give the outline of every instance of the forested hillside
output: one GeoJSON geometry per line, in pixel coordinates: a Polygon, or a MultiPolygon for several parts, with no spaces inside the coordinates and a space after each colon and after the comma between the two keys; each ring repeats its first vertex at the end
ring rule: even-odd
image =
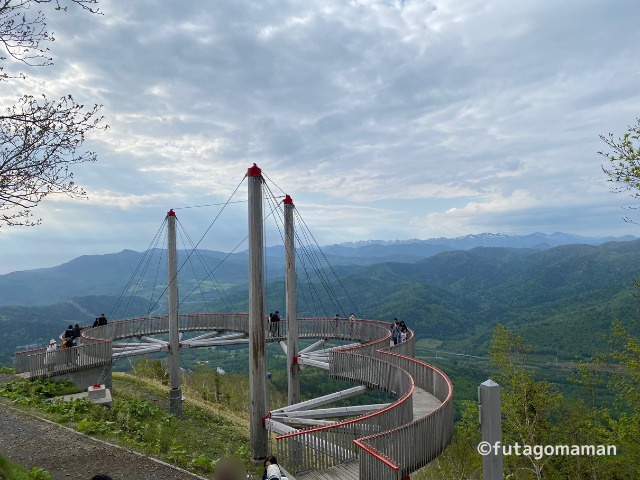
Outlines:
{"type": "MultiPolygon", "coordinates": [[[[492,327],[500,322],[532,339],[535,351],[571,360],[578,356],[586,358],[605,345],[598,332],[606,332],[615,316],[626,322],[636,317],[633,280],[640,271],[640,240],[628,242],[610,242],[598,246],[570,245],[544,250],[501,248],[476,248],[466,251],[449,251],[411,263],[389,262],[366,265],[336,265],[319,273],[298,271],[299,316],[333,317],[336,313],[346,316],[353,311],[358,317],[388,320],[397,317],[406,321],[420,338],[431,338],[442,342],[439,349],[477,355],[486,355],[492,327]]],[[[5,364],[15,346],[44,342],[71,322],[90,323],[99,313],[106,313],[112,320],[166,312],[166,299],[160,296],[166,284],[166,266],[157,262],[142,281],[127,284],[130,279],[121,268],[124,258],[141,260],[136,252],[122,252],[109,258],[111,267],[102,270],[103,263],[91,257],[82,257],[60,267],[32,272],[31,282],[44,291],[39,299],[46,299],[50,290],[77,292],[72,300],[39,307],[0,306],[0,357],[5,364]],[[57,285],[56,277],[65,270],[84,271],[101,280],[92,283],[86,275],[71,285],[57,285]],[[116,293],[110,296],[95,296],[101,284],[108,285],[105,290],[116,293]]],[[[180,282],[181,312],[218,311],[247,311],[247,288],[239,279],[246,277],[246,266],[239,255],[228,267],[228,271],[216,270],[229,283],[207,281],[198,286],[196,280],[207,276],[205,268],[184,269],[186,279],[180,282]]],[[[284,284],[276,250],[268,259],[266,309],[284,311],[284,284]]],[[[218,253],[209,251],[210,262],[216,261],[218,253]]]]}

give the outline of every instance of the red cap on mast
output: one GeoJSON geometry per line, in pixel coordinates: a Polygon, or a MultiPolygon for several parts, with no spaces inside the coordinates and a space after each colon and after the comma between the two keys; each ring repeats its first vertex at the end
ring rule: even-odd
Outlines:
{"type": "Polygon", "coordinates": [[[169,209],[171,210],[167,213],[167,216],[175,216],[175,211],[174,213],[173,209],[169,209]]]}
{"type": "Polygon", "coordinates": [[[288,204],[293,205],[293,201],[291,197],[287,194],[285,197],[285,199],[283,201],[284,204],[288,204]]]}
{"type": "Polygon", "coordinates": [[[253,166],[248,169],[247,176],[251,177],[254,176],[261,176],[261,169],[258,167],[257,167],[256,163],[253,163],[253,166]]]}

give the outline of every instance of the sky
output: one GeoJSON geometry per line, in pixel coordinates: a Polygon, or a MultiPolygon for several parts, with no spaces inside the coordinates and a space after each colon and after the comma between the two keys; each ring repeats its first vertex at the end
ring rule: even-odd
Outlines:
{"type": "MultiPolygon", "coordinates": [[[[635,201],[626,194],[611,194],[597,152],[606,148],[599,134],[622,135],[640,114],[639,2],[610,0],[521,1],[517,0],[396,1],[278,0],[217,1],[105,0],[99,5],[103,15],[92,15],[70,4],[66,12],[43,8],[56,40],[50,46],[54,66],[22,69],[28,79],[0,84],[1,107],[10,106],[20,94],[73,95],[80,103],[101,105],[108,129],[90,134],[83,147],[98,153],[98,162],[74,166],[74,180],[88,192],[88,199],[49,196],[34,210],[41,227],[0,227],[0,273],[57,265],[80,255],[147,249],[171,207],[194,242],[201,238],[228,199],[232,199],[201,242],[200,247],[229,252],[247,235],[247,169],[255,162],[266,175],[275,194],[288,193],[320,245],[362,240],[450,237],[487,232],[515,235],[559,231],[587,236],[638,235],[638,226],[622,221],[635,201]]],[[[279,236],[268,226],[267,244],[279,243],[279,236]]]]}

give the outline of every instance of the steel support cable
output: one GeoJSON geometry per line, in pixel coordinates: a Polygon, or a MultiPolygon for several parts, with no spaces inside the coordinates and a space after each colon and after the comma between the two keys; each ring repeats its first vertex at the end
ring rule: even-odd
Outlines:
{"type": "MultiPolygon", "coordinates": [[[[178,275],[183,267],[190,258],[193,253],[198,247],[220,216],[235,194],[243,183],[245,178],[247,178],[247,174],[245,174],[241,182],[237,186],[229,198],[224,204],[224,205],[219,211],[196,244],[191,252],[187,256],[187,257],[177,271],[176,276],[178,275]]],[[[169,283],[170,283],[175,279],[171,279],[169,283]]]]}
{"type": "MultiPolygon", "coordinates": [[[[206,281],[222,264],[248,239],[248,234],[244,239],[235,246],[233,250],[226,255],[211,271],[200,283],[206,281]]],[[[199,286],[198,284],[185,298],[180,301],[180,304],[188,298],[199,286]]],[[[267,219],[271,215],[270,213],[267,217],[263,218],[263,221],[267,219]]]]}
{"type": "MultiPolygon", "coordinates": [[[[262,235],[263,247],[262,245],[263,253],[263,268],[262,275],[263,289],[262,293],[264,301],[263,304],[263,309],[268,299],[268,288],[267,284],[268,280],[268,266],[267,262],[266,239],[266,222],[262,221],[262,235]]],[[[263,187],[267,183],[260,177],[261,178],[263,187]]],[[[265,314],[264,310],[261,314],[265,314]]]]}
{"type": "MultiPolygon", "coordinates": [[[[311,281],[307,271],[306,270],[306,266],[297,250],[295,252],[296,258],[299,259],[305,273],[310,284],[311,284],[311,281]]],[[[279,207],[280,202],[277,202],[277,198],[270,189],[268,185],[266,185],[269,193],[268,201],[272,201],[279,207]]],[[[284,225],[284,212],[278,208],[278,214],[282,224],[284,225]]],[[[283,243],[285,242],[283,233],[280,229],[280,225],[276,220],[276,225],[280,234],[281,239],[283,243]]],[[[294,228],[294,239],[298,239],[298,243],[300,246],[300,240],[294,228]]],[[[316,291],[316,297],[317,295],[326,316],[327,312],[322,303],[316,291]]],[[[311,293],[311,299],[314,306],[314,311],[318,312],[317,311],[313,297],[313,293],[311,293]]],[[[304,293],[304,289],[299,289],[306,302],[307,301],[304,293]]],[[[280,188],[270,178],[269,180],[278,188],[280,188]]],[[[296,270],[296,282],[298,282],[298,274],[296,270]]]]}
{"type": "MultiPolygon", "coordinates": [[[[273,180],[269,178],[263,170],[262,175],[270,181],[274,186],[280,190],[283,195],[286,195],[286,192],[277,185],[273,180]]],[[[278,198],[276,197],[274,196],[274,198],[278,198]]]]}
{"type": "MultiPolygon", "coordinates": [[[[317,308],[314,296],[315,287],[312,283],[310,276],[306,269],[306,265],[301,255],[296,251],[296,257],[299,261],[302,266],[307,280],[306,284],[308,288],[311,301],[313,308],[314,316],[318,317],[318,308],[317,308]]],[[[320,305],[326,316],[327,314],[326,310],[320,299],[317,299],[320,305]]],[[[296,271],[296,278],[298,281],[298,275],[296,271]]],[[[304,288],[300,290],[304,293],[304,288]]],[[[298,240],[298,246],[300,243],[298,240]]],[[[302,285],[302,282],[299,283],[302,285]]]]}
{"type": "Polygon", "coordinates": [[[347,297],[353,306],[357,308],[356,304],[350,296],[348,292],[332,265],[329,261],[326,255],[318,243],[313,234],[306,224],[300,212],[296,212],[297,215],[300,221],[313,240],[315,246],[322,256],[325,262],[344,291],[347,297]]]}
{"type": "MultiPolygon", "coordinates": [[[[323,277],[319,274],[319,269],[313,257],[306,246],[303,244],[301,245],[302,253],[308,263],[312,269],[316,272],[316,276],[317,280],[324,288],[328,293],[327,285],[323,277]]],[[[309,280],[318,299],[321,304],[324,313],[326,317],[333,316],[333,314],[330,314],[315,287],[315,284],[309,276],[309,280]]],[[[330,302],[334,304],[334,310],[336,309],[332,298],[328,294],[330,302]]]]}
{"type": "Polygon", "coordinates": [[[191,206],[179,207],[174,207],[173,210],[187,209],[198,208],[208,207],[213,206],[217,206],[230,204],[241,203],[245,203],[249,201],[247,200],[239,200],[235,201],[232,201],[219,203],[200,205],[191,206]]]}
{"type": "Polygon", "coordinates": [[[351,303],[354,308],[354,311],[358,312],[356,304],[351,297],[348,291],[335,271],[335,270],[322,249],[313,235],[313,234],[308,228],[304,220],[299,212],[297,212],[298,217],[304,226],[308,231],[314,241],[317,248],[320,252],[325,260],[331,271],[344,291],[348,299],[351,303]]]}
{"type": "MultiPolygon", "coordinates": [[[[145,259],[147,259],[147,266],[145,266],[144,271],[146,271],[152,255],[153,250],[157,244],[167,222],[166,216],[162,223],[139,262],[134,272],[125,286],[119,298],[109,314],[111,318],[117,309],[125,293],[130,287],[145,259]]],[[[99,375],[97,383],[101,383],[105,376],[107,367],[113,368],[114,362],[113,361],[109,364],[105,365],[100,375],[99,375]]]]}
{"type": "MultiPolygon", "coordinates": [[[[315,256],[308,252],[307,253],[303,246],[303,251],[305,251],[311,260],[316,270],[318,277],[325,288],[330,299],[336,308],[340,311],[342,311],[339,301],[325,274],[320,269],[318,265],[320,263],[320,259],[315,254],[315,256]]],[[[316,241],[297,209],[295,211],[296,215],[305,227],[300,229],[309,245],[310,243],[306,231],[316,241]]],[[[325,261],[329,266],[337,279],[337,276],[331,265],[317,243],[315,241],[315,245],[323,254],[325,261]]],[[[379,368],[377,368],[378,384],[380,384],[382,373],[379,368]]],[[[348,355],[348,361],[351,367],[356,368],[353,364],[353,359],[348,355]]],[[[353,300],[349,297],[349,298],[353,304],[353,300]]]]}
{"type": "MultiPolygon", "coordinates": [[[[220,296],[228,311],[231,311],[232,308],[230,299],[226,293],[217,277],[211,273],[211,277],[213,278],[214,282],[213,286],[216,290],[220,296]]],[[[209,273],[210,271],[209,267],[200,250],[196,249],[192,240],[188,233],[184,227],[177,218],[178,225],[179,223],[184,234],[192,248],[196,251],[196,255],[200,261],[204,268],[206,273],[209,273]]]]}
{"type": "MultiPolygon", "coordinates": [[[[330,287],[327,282],[323,282],[326,291],[335,307],[341,310],[339,303],[337,300],[337,296],[332,292],[330,287]],[[332,294],[335,298],[330,298],[332,294]]],[[[265,185],[274,203],[279,206],[279,202],[276,202],[276,196],[275,196],[266,182],[265,181],[265,185]]],[[[282,193],[286,193],[282,189],[265,174],[265,177],[279,189],[282,193]]],[[[282,223],[284,224],[284,214],[279,208],[277,213],[281,214],[282,223]]],[[[281,238],[284,244],[284,236],[280,230],[279,225],[276,221],[281,238]]],[[[320,298],[316,291],[318,297],[326,316],[328,314],[322,303],[320,298]]],[[[304,252],[308,255],[313,262],[313,257],[302,246],[304,252]]],[[[302,243],[299,238],[297,234],[294,229],[294,235],[298,238],[299,244],[302,243]]],[[[318,277],[323,280],[320,273],[318,268],[315,269],[318,273],[318,277]]],[[[272,200],[268,197],[267,197],[270,202],[272,200]]]]}
{"type": "MultiPolygon", "coordinates": [[[[187,249],[186,244],[184,240],[183,232],[184,228],[183,228],[181,223],[177,222],[179,228],[177,230],[179,235],[182,242],[183,247],[186,252],[187,249]]],[[[198,283],[201,296],[207,310],[210,311],[210,309],[201,287],[201,283],[198,283]]],[[[195,268],[191,259],[189,259],[189,263],[191,267],[196,282],[198,282],[198,277],[195,268]]]]}
{"type": "Polygon", "coordinates": [[[166,240],[166,235],[164,235],[163,238],[163,243],[161,248],[159,252],[158,264],[157,266],[156,273],[152,290],[151,289],[151,294],[149,302],[149,310],[146,312],[148,316],[150,312],[151,314],[150,308],[152,304],[153,300],[153,296],[157,285],[157,281],[159,274],[159,272],[163,255],[166,240]]]}
{"type": "MultiPolygon", "coordinates": [[[[313,291],[315,291],[316,296],[321,305],[325,315],[328,315],[327,311],[324,306],[316,290],[312,283],[308,272],[306,268],[306,264],[296,249],[296,258],[299,259],[308,280],[311,298],[314,304],[314,310],[317,311],[315,307],[315,303],[313,300],[313,292],[311,292],[311,287],[313,287],[313,291]]],[[[299,246],[302,243],[294,228],[294,236],[298,241],[299,246]]],[[[269,192],[274,199],[277,198],[273,194],[267,184],[267,188],[269,192]]],[[[284,244],[284,238],[281,233],[281,237],[284,244]]],[[[296,280],[298,277],[297,272],[296,274],[296,280]]],[[[269,179],[278,188],[274,182],[269,179]]]]}
{"type": "MultiPolygon", "coordinates": [[[[160,299],[168,289],[170,284],[175,280],[177,280],[177,276],[183,267],[189,259],[193,252],[202,241],[231,200],[244,181],[247,176],[246,173],[242,180],[235,189],[229,198],[225,203],[203,234],[194,248],[187,256],[187,257],[176,273],[176,277],[170,279],[163,291],[150,309],[145,317],[148,317],[149,314],[158,303],[160,299]]],[[[172,312],[169,312],[166,318],[167,321],[172,312]]],[[[141,326],[141,324],[134,333],[134,337],[141,326]]],[[[134,352],[139,346],[135,346],[133,350],[134,352]]],[[[200,282],[196,288],[198,288],[202,282],[200,282]]],[[[165,216],[165,222],[167,222],[167,218],[165,216]]],[[[104,375],[104,371],[101,376],[104,375]]],[[[182,303],[181,301],[178,306],[182,303]]],[[[119,360],[119,358],[115,361],[119,360]]]]}
{"type": "Polygon", "coordinates": [[[114,313],[117,309],[121,301],[137,274],[141,266],[145,259],[145,257],[152,245],[157,242],[157,238],[162,232],[167,221],[165,218],[149,245],[143,254],[130,278],[120,294],[120,295],[114,306],[113,306],[109,316],[112,317],[114,313]]]}
{"type": "MultiPolygon", "coordinates": [[[[275,199],[273,193],[269,187],[269,186],[265,184],[268,191],[272,198],[267,197],[269,203],[273,202],[272,212],[277,209],[278,214],[282,214],[282,219],[284,224],[284,213],[279,208],[279,203],[275,199]]],[[[352,371],[355,371],[355,367],[353,364],[353,360],[350,356],[346,356],[351,367],[352,371]]],[[[279,225],[276,220],[276,225],[280,234],[281,238],[284,244],[284,236],[280,230],[279,225]]],[[[343,400],[341,392],[338,400],[343,400]]],[[[381,378],[381,372],[379,372],[379,378],[381,378]]],[[[330,292],[327,293],[331,296],[330,292]]],[[[377,383],[380,384],[380,381],[377,383]]],[[[335,300],[337,301],[337,297],[335,300]]]]}
{"type": "MultiPolygon", "coordinates": [[[[200,239],[194,247],[178,270],[175,276],[180,272],[182,268],[190,258],[194,251],[197,251],[197,248],[219,217],[231,200],[244,181],[247,176],[246,173],[242,180],[235,189],[227,201],[223,204],[224,206],[220,210],[214,219],[208,227],[203,234],[200,239]]],[[[238,247],[248,238],[248,235],[221,261],[202,281],[199,281],[195,288],[183,299],[179,302],[178,306],[182,304],[209,276],[232,254],[233,254],[238,247]]],[[[147,312],[147,316],[153,309],[157,304],[159,300],[164,294],[167,290],[169,285],[175,279],[171,279],[165,288],[151,308],[149,308],[149,312],[147,312]]],[[[104,375],[104,370],[100,377],[102,379],[104,375]]],[[[163,225],[167,222],[166,216],[163,225]]],[[[167,318],[168,320],[169,316],[172,312],[168,313],[167,318]]],[[[135,346],[133,352],[139,347],[135,346]]],[[[125,291],[128,287],[128,284],[125,288],[125,291]]],[[[135,334],[137,331],[140,327],[137,328],[135,334]]],[[[157,238],[159,232],[156,235],[157,238]]],[[[137,267],[136,271],[139,269],[137,267]]]]}
{"type": "MultiPolygon", "coordinates": [[[[313,300],[313,294],[317,298],[323,311],[326,316],[330,315],[329,314],[323,303],[321,298],[318,293],[309,273],[307,269],[307,263],[305,260],[305,255],[309,261],[310,259],[305,247],[305,246],[297,232],[298,231],[294,231],[294,235],[297,241],[300,248],[301,253],[296,253],[297,257],[302,265],[304,271],[307,278],[307,282],[310,292],[311,297],[313,300]]],[[[314,301],[314,307],[317,317],[317,310],[314,301]]],[[[314,268],[312,262],[310,261],[310,268],[314,268]]]]}
{"type": "MultiPolygon", "coordinates": [[[[319,269],[316,269],[318,276],[323,283],[325,283],[325,288],[330,298],[334,304],[334,306],[337,306],[340,311],[341,311],[339,303],[340,303],[337,297],[337,296],[330,285],[328,281],[328,277],[326,280],[326,284],[323,280],[322,273],[319,269]]],[[[316,246],[321,252],[324,258],[326,263],[328,264],[331,269],[331,270],[338,280],[343,288],[344,290],[344,286],[340,281],[335,272],[335,271],[324,254],[317,243],[318,242],[315,242],[316,246]]],[[[355,372],[354,358],[352,358],[352,356],[347,354],[346,357],[349,364],[353,372],[354,370],[355,372]]],[[[378,385],[381,385],[382,375],[382,373],[378,365],[377,371],[378,375],[378,385]]],[[[301,216],[297,210],[296,208],[295,210],[296,214],[302,221],[302,223],[307,230],[308,230],[306,223],[302,220],[301,216]]],[[[265,181],[265,185],[271,197],[275,197],[273,193],[265,181]]],[[[276,221],[276,224],[280,233],[281,238],[284,244],[284,237],[280,231],[280,229],[278,224],[276,221]]],[[[345,288],[345,292],[346,292],[348,297],[352,304],[354,304],[353,300],[351,298],[348,294],[348,293],[345,288]]],[[[278,202],[276,202],[274,198],[273,202],[275,205],[274,204],[274,209],[278,206],[278,202]]],[[[274,185],[282,191],[282,193],[286,193],[281,189],[270,179],[268,180],[275,184],[274,185]]],[[[342,395],[342,391],[340,394],[340,400],[343,400],[342,395]]],[[[313,235],[309,230],[309,233],[314,240],[315,241],[313,235]]],[[[302,230],[306,237],[305,231],[304,227],[302,230]]],[[[294,230],[294,235],[296,235],[296,230],[294,230]]],[[[279,209],[278,208],[278,213],[281,213],[279,209]]],[[[284,214],[282,211],[282,216],[284,216],[284,214]]],[[[309,257],[312,259],[313,261],[313,257],[309,257]]],[[[267,201],[271,201],[270,199],[267,201]]],[[[272,211],[273,213],[273,208],[272,211]]]]}
{"type": "MultiPolygon", "coordinates": [[[[311,243],[307,234],[308,228],[301,228],[300,230],[305,238],[308,248],[304,249],[305,253],[307,254],[313,265],[319,279],[333,304],[335,310],[342,311],[342,308],[338,299],[338,298],[330,284],[329,278],[321,267],[321,263],[319,257],[314,252],[314,248],[312,248],[311,243]]],[[[296,211],[297,218],[300,218],[300,214],[296,211]]]]}
{"type": "MultiPolygon", "coordinates": [[[[280,224],[278,220],[284,225],[284,214],[279,207],[278,197],[273,194],[266,181],[263,180],[263,185],[266,189],[268,194],[264,196],[271,209],[270,214],[264,219],[266,220],[269,216],[273,216],[274,222],[278,231],[283,244],[284,246],[284,237],[280,228],[280,224]],[[278,216],[272,215],[277,212],[278,216]]],[[[263,238],[265,238],[264,254],[265,270],[264,268],[265,278],[265,299],[267,299],[268,283],[268,275],[266,247],[266,221],[263,225],[263,238]]],[[[283,297],[286,296],[286,290],[283,290],[283,297]]],[[[283,305],[285,302],[283,298],[283,305]]]]}
{"type": "Polygon", "coordinates": [[[126,306],[123,312],[123,316],[125,316],[125,313],[129,311],[129,308],[133,299],[139,291],[141,287],[150,264],[153,257],[154,252],[156,251],[160,236],[156,237],[156,242],[153,246],[149,251],[150,252],[147,258],[147,262],[145,263],[138,279],[138,281],[130,295],[126,306]]]}
{"type": "MultiPolygon", "coordinates": [[[[224,205],[224,206],[218,213],[214,219],[204,233],[192,251],[190,252],[185,260],[176,273],[176,278],[180,271],[192,254],[197,248],[214,224],[224,210],[224,209],[229,203],[247,176],[245,173],[245,175],[232,194],[224,205]]],[[[168,289],[170,284],[176,279],[170,279],[167,285],[162,292],[158,298],[153,306],[154,309],[160,299],[168,289]]],[[[227,255],[226,259],[230,255],[227,255]]]]}
{"type": "MultiPolygon", "coordinates": [[[[309,259],[317,275],[317,277],[323,286],[335,310],[342,311],[341,307],[334,292],[333,292],[326,275],[320,267],[319,257],[313,254],[313,249],[303,247],[303,251],[309,259]]],[[[304,237],[308,244],[310,244],[307,234],[307,230],[303,228],[301,230],[304,237]]],[[[298,212],[295,213],[299,216],[298,212]]]]}
{"type": "MultiPolygon", "coordinates": [[[[266,182],[263,183],[269,194],[266,198],[268,203],[271,207],[271,214],[276,211],[278,216],[273,215],[273,219],[283,244],[284,245],[285,241],[284,236],[280,228],[279,219],[284,226],[284,214],[279,207],[279,202],[277,202],[275,197],[271,191],[271,190],[266,182]]],[[[286,281],[283,292],[285,298],[283,300],[283,304],[286,308],[286,281]]],[[[267,275],[268,270],[266,267],[266,247],[265,248],[265,275],[267,275]]],[[[267,287],[267,281],[265,281],[265,290],[267,287]]]]}

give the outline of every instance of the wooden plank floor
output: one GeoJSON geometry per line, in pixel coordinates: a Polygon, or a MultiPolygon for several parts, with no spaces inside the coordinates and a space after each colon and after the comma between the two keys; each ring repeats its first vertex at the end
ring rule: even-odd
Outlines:
{"type": "Polygon", "coordinates": [[[423,417],[430,413],[440,406],[442,402],[432,395],[420,388],[414,386],[413,401],[413,420],[423,417]]]}
{"type": "Polygon", "coordinates": [[[289,479],[298,480],[334,480],[338,479],[347,480],[359,480],[359,461],[353,461],[346,464],[343,464],[322,470],[310,472],[306,474],[298,475],[294,478],[292,477],[288,477],[289,479]]]}

